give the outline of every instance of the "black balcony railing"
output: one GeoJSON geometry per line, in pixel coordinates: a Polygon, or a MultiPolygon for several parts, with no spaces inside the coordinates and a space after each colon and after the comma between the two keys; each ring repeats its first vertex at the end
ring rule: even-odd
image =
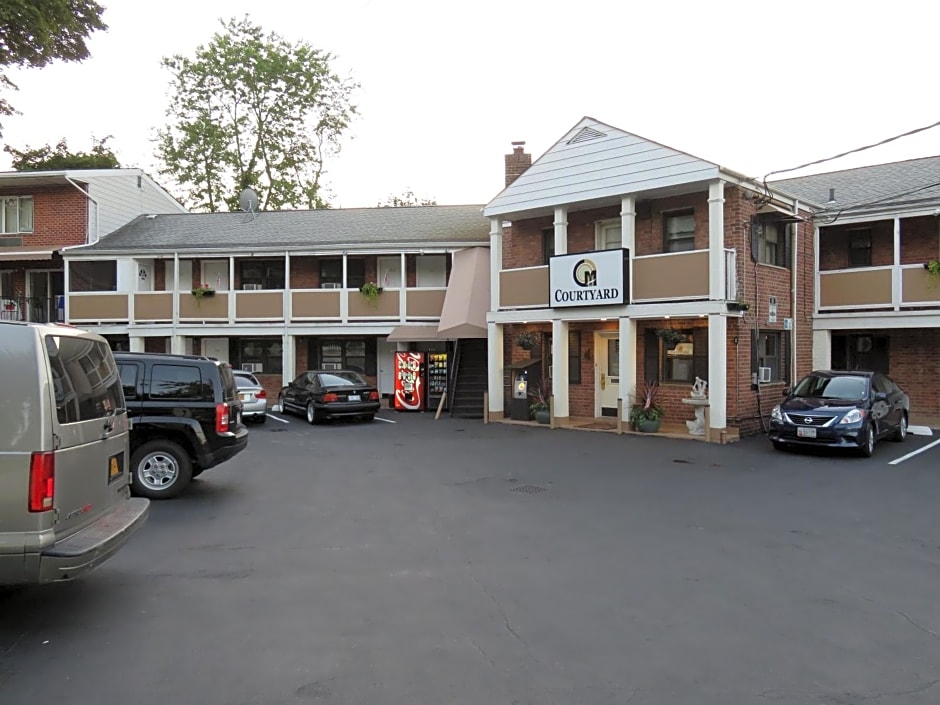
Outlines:
{"type": "Polygon", "coordinates": [[[0,299],[0,320],[30,321],[39,323],[58,322],[64,322],[64,297],[60,296],[53,297],[26,297],[4,298],[0,299]]]}

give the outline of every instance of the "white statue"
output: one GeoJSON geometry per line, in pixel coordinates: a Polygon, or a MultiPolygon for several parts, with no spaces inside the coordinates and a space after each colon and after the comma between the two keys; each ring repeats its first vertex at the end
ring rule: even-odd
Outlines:
{"type": "Polygon", "coordinates": [[[696,399],[704,399],[707,395],[707,382],[699,377],[696,377],[693,385],[692,386],[691,398],[696,399]]]}

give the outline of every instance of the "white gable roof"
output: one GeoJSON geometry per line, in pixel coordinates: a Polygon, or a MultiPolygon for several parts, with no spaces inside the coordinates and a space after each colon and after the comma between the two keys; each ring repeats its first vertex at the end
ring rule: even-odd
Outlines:
{"type": "Polygon", "coordinates": [[[718,179],[720,167],[716,164],[703,160],[613,127],[585,116],[572,129],[484,208],[484,216],[531,214],[565,204],[614,202],[623,195],[718,179]]]}

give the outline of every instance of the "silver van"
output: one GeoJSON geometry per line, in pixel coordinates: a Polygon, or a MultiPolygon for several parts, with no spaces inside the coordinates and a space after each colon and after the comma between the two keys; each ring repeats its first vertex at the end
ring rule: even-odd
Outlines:
{"type": "Polygon", "coordinates": [[[42,583],[74,579],[113,555],[145,520],[149,511],[149,500],[129,497],[129,426],[120,378],[106,339],[65,325],[0,322],[0,578],[0,585],[42,583]]]}

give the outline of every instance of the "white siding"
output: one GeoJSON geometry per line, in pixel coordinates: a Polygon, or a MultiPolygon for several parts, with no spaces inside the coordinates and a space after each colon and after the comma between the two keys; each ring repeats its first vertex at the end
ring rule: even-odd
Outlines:
{"type": "Polygon", "coordinates": [[[93,203],[89,210],[89,242],[94,242],[143,214],[186,213],[186,209],[178,203],[174,199],[147,176],[138,170],[119,170],[112,174],[88,176],[82,178],[88,182],[89,195],[98,203],[98,214],[93,203]]]}
{"type": "Polygon", "coordinates": [[[484,210],[486,216],[506,215],[536,209],[612,197],[716,179],[719,175],[719,166],[585,117],[523,174],[488,204],[484,210]],[[584,129],[595,130],[605,136],[568,143],[584,129]]]}

